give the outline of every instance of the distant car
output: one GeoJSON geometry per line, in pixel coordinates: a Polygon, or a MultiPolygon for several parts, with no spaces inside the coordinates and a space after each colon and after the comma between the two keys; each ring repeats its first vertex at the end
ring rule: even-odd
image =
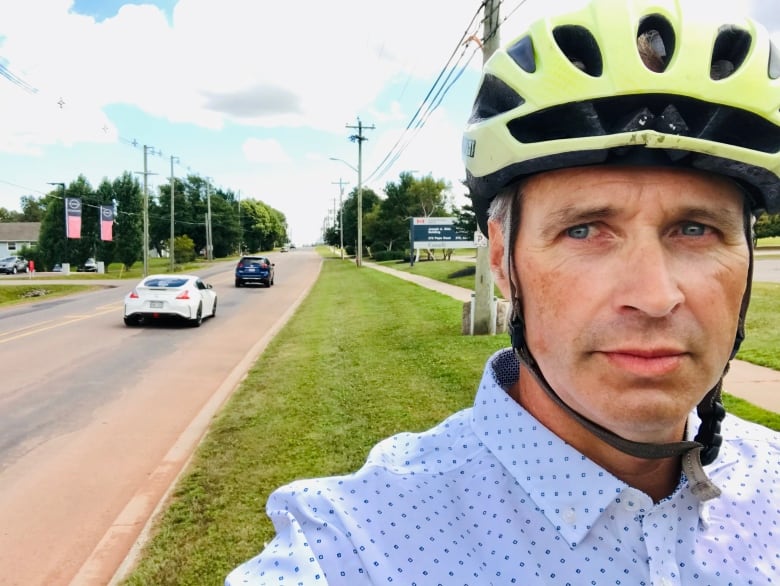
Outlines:
{"type": "Polygon", "coordinates": [[[289,248],[285,245],[281,247],[280,252],[285,253],[283,252],[288,252],[289,248]]]}
{"type": "Polygon", "coordinates": [[[124,299],[124,323],[128,326],[135,326],[165,319],[184,320],[194,327],[200,326],[204,317],[215,317],[217,308],[217,295],[212,286],[202,281],[198,276],[183,274],[155,274],[142,279],[124,299]]]}
{"type": "Polygon", "coordinates": [[[268,287],[274,285],[275,265],[267,257],[261,256],[244,256],[238,262],[235,269],[235,286],[240,287],[247,283],[261,283],[268,287]]]}
{"type": "Polygon", "coordinates": [[[84,264],[79,267],[78,272],[97,272],[98,268],[96,260],[93,258],[88,258],[84,263],[84,264]]]}
{"type": "Polygon", "coordinates": [[[53,272],[63,272],[63,268],[61,263],[57,263],[53,266],[52,271],[53,272]]]}
{"type": "Polygon", "coordinates": [[[28,272],[28,262],[22,258],[17,256],[10,256],[5,258],[0,259],[0,273],[13,274],[20,272],[28,272]]]}

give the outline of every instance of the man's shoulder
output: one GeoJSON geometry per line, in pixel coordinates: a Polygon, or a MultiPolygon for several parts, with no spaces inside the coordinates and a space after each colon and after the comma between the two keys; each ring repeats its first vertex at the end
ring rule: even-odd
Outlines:
{"type": "Polygon", "coordinates": [[[402,432],[382,440],[371,449],[363,466],[356,471],[345,475],[304,479],[295,481],[275,491],[275,497],[280,496],[309,499],[322,495],[344,494],[353,489],[365,491],[367,486],[375,484],[402,484],[412,478],[418,478],[423,475],[440,476],[468,464],[474,454],[484,448],[471,429],[471,409],[465,409],[450,416],[434,427],[422,432],[402,432]]]}
{"type": "Polygon", "coordinates": [[[765,442],[773,445],[776,449],[780,440],[780,433],[767,427],[741,418],[728,412],[722,423],[722,434],[725,441],[750,441],[765,442]]]}
{"type": "Polygon", "coordinates": [[[722,465],[728,466],[733,465],[748,467],[761,466],[763,461],[769,464],[769,468],[775,470],[775,474],[780,476],[780,469],[775,465],[780,459],[780,433],[769,428],[740,418],[728,413],[723,421],[721,433],[723,437],[723,444],[720,451],[720,455],[714,466],[718,466],[718,461],[722,465]]]}

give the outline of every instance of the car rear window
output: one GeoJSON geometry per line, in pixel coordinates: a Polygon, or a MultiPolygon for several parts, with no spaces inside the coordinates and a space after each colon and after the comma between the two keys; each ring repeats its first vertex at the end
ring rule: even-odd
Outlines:
{"type": "Polygon", "coordinates": [[[246,257],[242,259],[241,263],[244,264],[267,264],[268,262],[267,258],[261,257],[246,257]]]}
{"type": "Polygon", "coordinates": [[[178,288],[183,286],[187,283],[187,279],[181,278],[151,278],[144,281],[143,286],[147,287],[164,288],[178,288]]]}

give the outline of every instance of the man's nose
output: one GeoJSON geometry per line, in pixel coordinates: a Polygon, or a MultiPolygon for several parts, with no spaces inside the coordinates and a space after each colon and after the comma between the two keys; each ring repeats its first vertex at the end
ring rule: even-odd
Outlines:
{"type": "Polygon", "coordinates": [[[645,241],[631,246],[626,255],[621,272],[616,278],[619,284],[617,302],[621,309],[639,311],[651,317],[663,317],[671,313],[684,302],[685,297],[679,285],[684,275],[679,274],[679,267],[660,241],[645,241]]]}

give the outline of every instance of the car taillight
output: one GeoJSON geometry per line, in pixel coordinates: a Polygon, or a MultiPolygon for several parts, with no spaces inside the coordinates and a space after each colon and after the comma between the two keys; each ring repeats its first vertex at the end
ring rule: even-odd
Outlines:
{"type": "Polygon", "coordinates": [[[243,266],[243,263],[240,262],[238,265],[238,268],[243,268],[244,264],[243,266]]]}
{"type": "Polygon", "coordinates": [[[129,295],[129,298],[133,299],[137,299],[140,297],[135,289],[134,290],[133,289],[129,295]]]}
{"type": "Polygon", "coordinates": [[[183,292],[176,296],[176,299],[189,299],[189,292],[188,290],[184,290],[183,292]]]}

